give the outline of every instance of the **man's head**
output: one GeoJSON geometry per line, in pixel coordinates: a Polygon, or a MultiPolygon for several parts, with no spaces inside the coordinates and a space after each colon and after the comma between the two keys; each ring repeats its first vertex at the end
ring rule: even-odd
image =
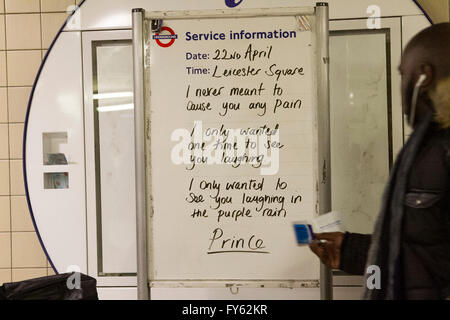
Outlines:
{"type": "Polygon", "coordinates": [[[434,114],[434,119],[442,128],[450,127],[450,103],[449,99],[450,71],[450,23],[440,23],[432,26],[420,32],[409,42],[404,51],[401,64],[399,68],[402,75],[402,85],[401,87],[403,110],[410,120],[414,88],[419,83],[418,94],[414,125],[416,125],[430,109],[434,114]],[[421,81],[418,81],[423,74],[421,81]]]}

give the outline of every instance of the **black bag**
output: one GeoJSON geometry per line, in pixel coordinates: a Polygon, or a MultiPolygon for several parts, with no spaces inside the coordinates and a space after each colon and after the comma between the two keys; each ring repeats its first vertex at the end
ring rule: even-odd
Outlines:
{"type": "Polygon", "coordinates": [[[67,273],[57,275],[49,276],[12,283],[5,283],[0,288],[0,300],[98,300],[96,285],[96,279],[80,273],[67,273]]]}

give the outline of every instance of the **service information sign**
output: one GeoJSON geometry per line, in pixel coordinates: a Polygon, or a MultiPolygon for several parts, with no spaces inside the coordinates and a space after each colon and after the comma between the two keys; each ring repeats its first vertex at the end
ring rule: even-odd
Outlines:
{"type": "Polygon", "coordinates": [[[312,280],[319,279],[319,262],[306,246],[297,246],[292,222],[301,220],[309,221],[314,217],[316,198],[313,134],[315,93],[312,31],[301,30],[298,20],[293,17],[258,17],[254,18],[183,20],[166,20],[160,33],[152,33],[147,40],[150,47],[151,170],[154,213],[151,219],[150,256],[150,276],[152,280],[312,280]]]}

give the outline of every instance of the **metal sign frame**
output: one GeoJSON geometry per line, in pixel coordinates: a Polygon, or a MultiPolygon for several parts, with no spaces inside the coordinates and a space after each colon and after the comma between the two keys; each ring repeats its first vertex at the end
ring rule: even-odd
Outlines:
{"type": "MultiPolygon", "coordinates": [[[[197,19],[232,18],[279,16],[294,16],[315,15],[314,35],[316,47],[315,52],[315,100],[317,108],[314,113],[315,133],[314,140],[316,149],[315,156],[315,175],[317,195],[316,208],[316,214],[320,215],[331,211],[330,150],[330,124],[329,71],[329,16],[328,3],[320,2],[314,7],[251,9],[205,10],[189,11],[151,12],[147,14],[144,9],[132,9],[132,25],[134,82],[135,144],[136,178],[137,250],[137,271],[138,299],[145,300],[150,299],[150,287],[148,269],[148,235],[147,212],[152,213],[151,196],[147,198],[147,194],[151,194],[151,181],[146,180],[146,150],[151,147],[146,135],[146,130],[151,123],[146,123],[145,110],[150,88],[146,88],[145,59],[144,30],[146,26],[146,20],[197,19]]],[[[320,289],[321,299],[327,300],[332,299],[332,276],[330,270],[321,263],[320,272],[320,289]]],[[[260,287],[310,287],[315,285],[301,281],[267,281],[258,281],[260,287]]],[[[190,287],[208,287],[208,284],[200,281],[194,281],[190,287]]],[[[251,286],[249,281],[237,281],[232,283],[237,287],[244,286],[251,286]]],[[[183,282],[171,283],[170,287],[187,287],[183,282]]],[[[226,286],[230,286],[230,281],[224,281],[226,286]]],[[[151,27],[158,27],[158,22],[151,27]]]]}

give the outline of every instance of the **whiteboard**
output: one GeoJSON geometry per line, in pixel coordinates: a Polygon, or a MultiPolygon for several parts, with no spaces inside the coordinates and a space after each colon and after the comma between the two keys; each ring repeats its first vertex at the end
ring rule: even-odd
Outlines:
{"type": "Polygon", "coordinates": [[[319,193],[317,111],[317,84],[315,50],[314,17],[278,16],[195,18],[176,15],[178,19],[163,19],[161,32],[149,32],[145,35],[146,91],[148,98],[146,107],[148,147],[147,164],[149,224],[148,251],[150,281],[214,281],[319,280],[319,261],[306,246],[297,246],[292,225],[294,221],[311,221],[318,213],[319,193]]]}

